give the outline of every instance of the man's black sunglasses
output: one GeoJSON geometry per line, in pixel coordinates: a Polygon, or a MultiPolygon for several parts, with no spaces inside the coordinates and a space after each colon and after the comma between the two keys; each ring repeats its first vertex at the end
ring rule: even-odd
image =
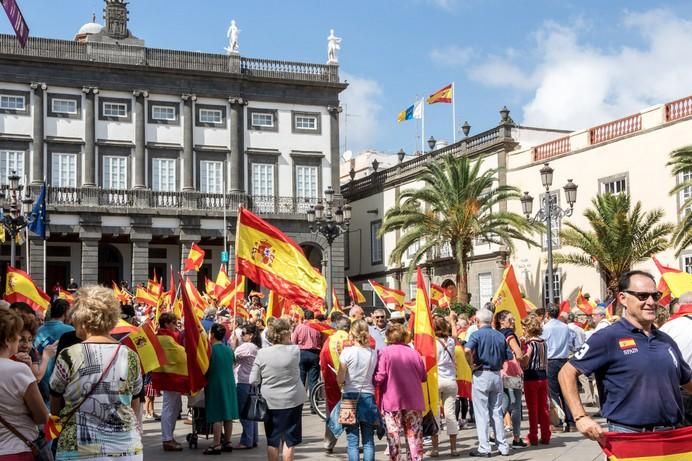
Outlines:
{"type": "Polygon", "coordinates": [[[662,293],[660,291],[652,292],[642,292],[627,290],[622,291],[635,297],[640,301],[646,301],[650,297],[656,302],[662,297],[662,293]]]}

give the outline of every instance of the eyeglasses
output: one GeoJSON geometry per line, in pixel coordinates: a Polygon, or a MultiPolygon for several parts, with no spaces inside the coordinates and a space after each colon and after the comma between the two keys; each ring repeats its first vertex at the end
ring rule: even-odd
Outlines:
{"type": "Polygon", "coordinates": [[[662,294],[660,291],[652,292],[642,292],[627,290],[622,291],[635,297],[640,301],[647,301],[650,296],[656,303],[662,296],[662,294]]]}

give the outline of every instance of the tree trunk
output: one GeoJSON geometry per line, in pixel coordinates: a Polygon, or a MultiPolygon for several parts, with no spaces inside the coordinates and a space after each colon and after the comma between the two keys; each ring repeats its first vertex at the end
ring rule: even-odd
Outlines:
{"type": "Polygon", "coordinates": [[[456,257],[458,267],[456,280],[457,288],[457,301],[463,304],[467,304],[469,302],[468,297],[468,281],[467,266],[466,255],[462,252],[456,257]]]}

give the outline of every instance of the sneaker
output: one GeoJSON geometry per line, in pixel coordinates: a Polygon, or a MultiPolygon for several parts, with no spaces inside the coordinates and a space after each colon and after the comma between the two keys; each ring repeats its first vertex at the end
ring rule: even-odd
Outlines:
{"type": "Polygon", "coordinates": [[[480,457],[489,458],[492,456],[491,453],[487,453],[481,452],[476,449],[474,449],[469,452],[469,456],[474,457],[480,457]]]}
{"type": "Polygon", "coordinates": [[[424,437],[423,442],[423,446],[426,447],[431,447],[432,445],[432,438],[430,437],[424,437]]]}
{"type": "Polygon", "coordinates": [[[513,440],[511,446],[514,448],[525,448],[528,446],[524,440],[520,440],[513,440]]]}

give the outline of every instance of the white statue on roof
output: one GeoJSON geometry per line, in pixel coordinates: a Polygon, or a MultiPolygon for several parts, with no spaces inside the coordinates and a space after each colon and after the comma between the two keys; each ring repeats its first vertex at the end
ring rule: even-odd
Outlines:
{"type": "Polygon", "coordinates": [[[230,54],[235,54],[239,53],[239,46],[238,39],[240,31],[236,24],[235,20],[231,20],[230,26],[227,31],[227,37],[229,40],[229,46],[224,49],[230,54]]]}
{"type": "Polygon", "coordinates": [[[341,38],[336,36],[333,29],[331,29],[330,34],[327,38],[328,42],[328,57],[327,64],[338,64],[338,60],[337,51],[340,50],[341,38]]]}

